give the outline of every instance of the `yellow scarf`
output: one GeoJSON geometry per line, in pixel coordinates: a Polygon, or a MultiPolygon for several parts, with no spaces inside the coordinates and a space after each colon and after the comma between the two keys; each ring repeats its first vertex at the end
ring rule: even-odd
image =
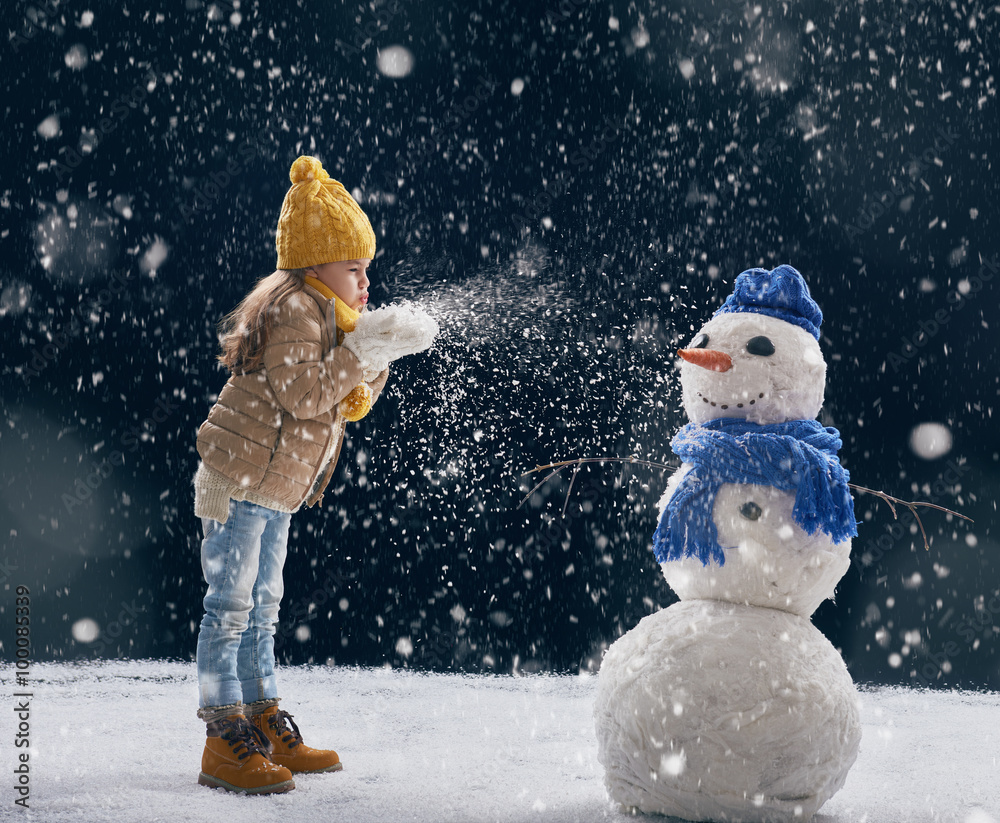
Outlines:
{"type": "MultiPolygon", "coordinates": [[[[334,307],[334,318],[337,328],[345,333],[354,331],[360,314],[345,303],[323,282],[312,276],[305,275],[305,282],[326,298],[333,301],[334,307]]],[[[372,407],[373,391],[366,382],[362,381],[339,403],[339,412],[344,419],[350,422],[355,422],[365,417],[372,407]]]]}

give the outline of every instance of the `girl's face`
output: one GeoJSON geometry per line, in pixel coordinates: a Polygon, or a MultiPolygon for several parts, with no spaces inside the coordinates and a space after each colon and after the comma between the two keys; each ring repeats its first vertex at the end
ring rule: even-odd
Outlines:
{"type": "Polygon", "coordinates": [[[366,271],[372,260],[367,258],[334,262],[311,267],[311,270],[318,279],[334,292],[339,299],[356,311],[361,311],[367,303],[369,282],[366,271]]]}

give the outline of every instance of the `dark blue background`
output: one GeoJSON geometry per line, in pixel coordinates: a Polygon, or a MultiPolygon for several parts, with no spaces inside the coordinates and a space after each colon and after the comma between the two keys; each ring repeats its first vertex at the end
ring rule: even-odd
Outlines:
{"type": "MultiPolygon", "coordinates": [[[[815,617],[860,681],[997,688],[1000,597],[994,526],[1000,444],[993,415],[998,389],[998,284],[974,279],[997,250],[997,16],[986,4],[865,4],[761,4],[515,3],[240,3],[238,26],[229,3],[125,3],[17,4],[3,58],[6,155],[2,188],[3,425],[0,429],[4,598],[19,584],[30,586],[36,659],[108,656],[193,658],[203,590],[191,488],[196,430],[226,378],[215,364],[215,324],[274,263],[273,231],[294,157],[311,152],[360,199],[378,234],[372,303],[413,298],[440,316],[445,332],[436,350],[401,362],[381,403],[352,432],[325,507],[294,516],[278,655],[287,662],[387,664],[439,669],[572,671],[597,665],[603,648],[645,615],[673,601],[649,549],[664,472],[610,465],[581,471],[562,518],[567,481],[555,481],[519,510],[527,469],[554,459],[617,454],[670,462],[669,438],[685,422],[672,354],[725,298],[740,270],[789,262],[802,270],[825,314],[821,344],[829,366],[823,421],[843,432],[842,458],[855,482],[909,499],[934,500],[975,518],[974,527],[925,512],[931,550],[870,497],[858,496],[857,562],[815,617]],[[907,443],[914,425],[944,423],[954,436],[950,454],[925,461],[907,443]],[[377,70],[378,52],[395,44],[411,50],[414,70],[395,80],[377,70]],[[73,637],[83,619],[94,620],[91,643],[73,637]],[[69,59],[79,43],[88,61],[69,59]],[[58,130],[38,129],[53,114],[58,130]]],[[[7,658],[14,624],[5,598],[0,633],[7,658]]]]}

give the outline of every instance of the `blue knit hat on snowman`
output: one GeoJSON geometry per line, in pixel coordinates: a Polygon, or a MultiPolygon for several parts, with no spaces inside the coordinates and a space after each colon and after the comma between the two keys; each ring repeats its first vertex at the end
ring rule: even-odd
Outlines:
{"type": "MultiPolygon", "coordinates": [[[[720,546],[713,515],[716,496],[723,483],[770,485],[795,494],[793,519],[810,536],[821,530],[837,544],[857,535],[848,474],[836,456],[842,444],[836,428],[822,426],[817,420],[787,420],[781,423],[761,424],[737,418],[718,418],[699,424],[689,423],[671,440],[671,448],[690,468],[665,507],[653,538],[653,551],[659,563],[695,556],[706,566],[711,559],[723,566],[726,547],[720,546]]],[[[787,264],[770,271],[756,267],[738,275],[733,292],[713,316],[741,312],[768,315],[800,327],[819,340],[822,315],[799,271],[787,264]]]]}
{"type": "Polygon", "coordinates": [[[790,265],[783,264],[772,270],[755,268],[744,271],[737,277],[733,292],[713,316],[737,312],[748,312],[768,315],[801,327],[818,340],[820,335],[819,329],[823,318],[822,312],[810,294],[808,286],[800,273],[790,265]]]}

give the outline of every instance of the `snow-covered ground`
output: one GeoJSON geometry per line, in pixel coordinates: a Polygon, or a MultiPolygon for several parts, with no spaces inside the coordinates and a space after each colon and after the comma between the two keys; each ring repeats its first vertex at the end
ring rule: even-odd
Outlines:
{"type": "MultiPolygon", "coordinates": [[[[30,810],[15,806],[12,775],[16,755],[13,670],[8,664],[0,668],[5,689],[0,726],[0,819],[46,823],[259,820],[374,822],[395,821],[623,821],[636,819],[610,807],[604,792],[591,717],[596,677],[446,675],[383,670],[284,668],[279,672],[284,707],[293,713],[308,743],[337,747],[346,766],[342,773],[297,778],[294,792],[270,797],[237,797],[197,785],[204,726],[196,717],[196,678],[193,664],[155,661],[36,665],[30,671],[30,810]]],[[[919,692],[881,688],[862,693],[863,739],[861,753],[843,789],[813,819],[819,823],[920,823],[925,820],[988,823],[1000,817],[1000,693],[919,692]]]]}

